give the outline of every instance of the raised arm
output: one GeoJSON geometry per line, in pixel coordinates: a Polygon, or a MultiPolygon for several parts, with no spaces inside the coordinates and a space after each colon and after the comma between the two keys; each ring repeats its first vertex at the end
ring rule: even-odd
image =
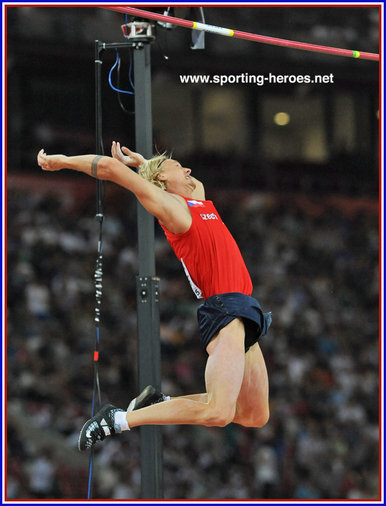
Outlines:
{"type": "Polygon", "coordinates": [[[190,224],[190,215],[181,211],[184,209],[179,199],[147,181],[132,170],[116,159],[110,157],[98,155],[82,155],[78,156],[52,155],[47,155],[42,148],[37,157],[38,163],[43,170],[50,171],[57,171],[65,168],[79,171],[101,180],[105,180],[113,182],[131,191],[148,211],[156,217],[175,233],[181,233],[189,228],[190,224]]]}
{"type": "Polygon", "coordinates": [[[192,177],[192,178],[196,185],[196,187],[192,193],[192,198],[199,200],[205,200],[205,189],[203,183],[196,179],[197,178],[192,177]]]}

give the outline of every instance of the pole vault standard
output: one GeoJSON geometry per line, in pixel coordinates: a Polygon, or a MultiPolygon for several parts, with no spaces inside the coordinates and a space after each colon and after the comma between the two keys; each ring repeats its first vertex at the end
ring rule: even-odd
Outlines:
{"type": "Polygon", "coordinates": [[[188,28],[236,38],[249,40],[257,42],[296,49],[329,54],[339,56],[350,57],[376,61],[379,61],[379,54],[324,46],[299,42],[272,37],[248,33],[240,31],[177,18],[139,9],[128,7],[115,6],[106,8],[141,18],[150,19],[188,28]]]}
{"type": "MultiPolygon", "coordinates": [[[[138,355],[139,385],[140,391],[150,383],[160,390],[161,376],[160,368],[159,309],[159,279],[155,275],[154,219],[138,201],[137,212],[139,272],[137,277],[138,355]]],[[[101,135],[102,125],[101,72],[102,60],[102,53],[107,49],[133,48],[134,57],[135,121],[136,150],[146,158],[152,158],[152,124],[150,58],[150,43],[153,38],[143,34],[131,41],[118,43],[106,43],[95,40],[96,113],[97,153],[102,154],[103,150],[101,135]]],[[[140,431],[141,453],[141,499],[163,499],[163,467],[161,426],[141,426],[140,431]]],[[[97,186],[97,194],[100,195],[100,186],[97,186]]]]}

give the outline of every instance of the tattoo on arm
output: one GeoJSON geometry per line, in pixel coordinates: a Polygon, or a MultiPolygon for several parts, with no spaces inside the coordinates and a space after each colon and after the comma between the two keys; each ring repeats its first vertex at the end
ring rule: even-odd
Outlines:
{"type": "Polygon", "coordinates": [[[93,177],[97,178],[97,168],[98,162],[102,157],[102,155],[97,155],[93,160],[91,166],[91,173],[93,177]]]}

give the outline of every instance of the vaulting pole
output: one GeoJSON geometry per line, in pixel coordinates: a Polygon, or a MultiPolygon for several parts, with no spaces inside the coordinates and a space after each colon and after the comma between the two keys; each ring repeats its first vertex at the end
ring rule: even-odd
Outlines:
{"type": "Polygon", "coordinates": [[[119,6],[105,8],[142,18],[150,19],[188,28],[246,40],[290,48],[334,55],[375,61],[379,61],[379,54],[338,48],[293,41],[272,37],[254,34],[240,31],[177,18],[135,8],[119,6]]]}

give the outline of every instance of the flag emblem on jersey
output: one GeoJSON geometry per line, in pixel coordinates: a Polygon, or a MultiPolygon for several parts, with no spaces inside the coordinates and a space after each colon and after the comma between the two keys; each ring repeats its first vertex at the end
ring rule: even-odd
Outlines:
{"type": "Polygon", "coordinates": [[[200,201],[194,200],[187,200],[188,205],[191,207],[203,207],[204,205],[204,203],[200,201]]]}

